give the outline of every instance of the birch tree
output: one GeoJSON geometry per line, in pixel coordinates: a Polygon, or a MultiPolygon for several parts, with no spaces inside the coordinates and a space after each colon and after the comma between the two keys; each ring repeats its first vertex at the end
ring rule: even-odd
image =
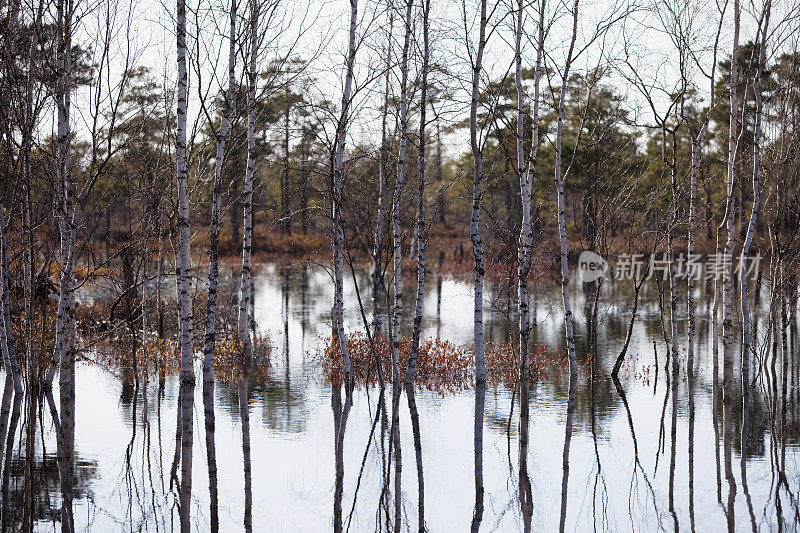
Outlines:
{"type": "Polygon", "coordinates": [[[423,20],[423,53],[420,92],[421,90],[420,109],[418,179],[417,197],[416,242],[417,270],[417,284],[415,308],[412,335],[412,343],[406,375],[406,384],[413,384],[414,374],[419,350],[422,318],[423,312],[426,257],[425,253],[426,239],[425,218],[426,150],[427,146],[426,119],[428,85],[429,49],[429,24],[430,0],[423,0],[422,10],[423,20]]]}
{"type": "Polygon", "coordinates": [[[572,34],[561,78],[561,85],[557,107],[555,178],[557,197],[557,216],[560,241],[561,281],[561,289],[564,314],[566,344],[570,375],[570,383],[567,410],[567,416],[562,461],[562,497],[560,523],[560,530],[564,532],[566,515],[566,490],[568,482],[569,466],[569,454],[572,432],[572,419],[574,411],[575,387],[577,380],[577,365],[573,329],[573,319],[570,301],[568,261],[568,250],[566,236],[565,201],[564,194],[564,182],[562,174],[562,149],[564,110],[567,84],[569,79],[569,74],[573,61],[578,28],[578,14],[579,0],[575,0],[572,9],[572,34]]]}
{"type": "Polygon", "coordinates": [[[341,113],[337,126],[335,142],[335,149],[332,181],[333,240],[334,288],[334,303],[332,311],[332,322],[334,334],[338,337],[345,370],[345,386],[348,396],[352,391],[353,380],[352,367],[347,346],[343,320],[343,268],[344,238],[342,214],[342,198],[345,144],[348,124],[351,95],[354,75],[354,67],[356,52],[356,36],[358,9],[358,0],[350,0],[350,22],[348,36],[348,51],[346,61],[346,71],[344,88],[341,103],[341,113]]]}
{"type": "MultiPolygon", "coordinates": [[[[750,369],[751,345],[751,318],[749,305],[747,299],[747,261],[760,209],[760,190],[759,177],[761,162],[763,99],[761,82],[766,60],[766,50],[771,10],[771,0],[766,0],[759,26],[761,39],[758,45],[757,69],[753,81],[753,89],[756,103],[753,148],[753,167],[752,174],[753,202],[744,242],[742,246],[739,268],[741,318],[742,322],[742,356],[741,365],[742,413],[741,442],[747,443],[750,421],[750,369]]],[[[746,446],[742,446],[741,465],[743,479],[746,479],[746,446]]],[[[785,313],[785,306],[781,304],[782,313],[785,313]]]]}
{"type": "Polygon", "coordinates": [[[247,68],[248,85],[247,90],[247,160],[244,179],[243,204],[243,238],[238,319],[238,336],[245,352],[249,354],[251,350],[250,327],[250,315],[252,306],[253,290],[251,266],[253,223],[253,187],[256,153],[255,122],[256,104],[257,62],[259,39],[258,33],[259,9],[259,0],[250,0],[249,37],[249,56],[247,68]]]}
{"type": "Polygon", "coordinates": [[[178,198],[177,207],[178,248],[176,252],[176,259],[179,323],[179,342],[181,358],[180,388],[181,479],[179,500],[181,531],[187,533],[191,532],[191,493],[193,418],[193,394],[195,382],[193,363],[192,333],[191,278],[189,191],[187,169],[187,142],[186,127],[187,111],[186,0],[177,0],[176,21],[178,78],[177,84],[176,135],[176,174],[178,198]]]}
{"type": "Polygon", "coordinates": [[[386,216],[385,209],[388,167],[389,145],[387,130],[388,111],[389,107],[393,25],[394,19],[394,10],[390,3],[387,7],[388,15],[388,26],[386,32],[386,45],[385,49],[386,59],[384,66],[384,91],[381,112],[381,143],[379,155],[379,170],[378,203],[376,225],[375,242],[373,252],[373,272],[372,276],[373,286],[373,328],[375,337],[381,333],[381,296],[383,289],[382,264],[384,229],[386,216]]]}
{"type": "Polygon", "coordinates": [[[560,242],[561,286],[562,300],[565,316],[565,330],[567,354],[571,374],[577,372],[573,327],[573,316],[570,301],[568,258],[568,251],[566,231],[564,184],[562,173],[562,149],[564,110],[567,84],[574,57],[578,26],[578,8],[579,0],[575,0],[572,9],[572,34],[561,78],[561,86],[557,106],[555,178],[557,197],[557,217],[560,242]]]}
{"type": "Polygon", "coordinates": [[[215,426],[214,413],[214,380],[216,325],[216,312],[219,264],[218,249],[223,164],[235,86],[237,0],[231,0],[230,7],[229,49],[228,62],[228,86],[223,99],[220,127],[216,134],[215,168],[212,200],[207,309],[204,344],[203,377],[203,391],[207,455],[209,471],[209,484],[211,504],[211,531],[218,531],[218,501],[216,479],[216,457],[214,439],[215,426]]]}
{"type": "Polygon", "coordinates": [[[725,476],[732,484],[733,476],[731,465],[731,439],[733,407],[733,369],[734,335],[733,322],[734,318],[733,297],[733,276],[732,257],[736,238],[735,217],[733,210],[738,144],[738,114],[740,105],[738,95],[738,65],[740,26],[740,0],[733,0],[734,12],[734,26],[730,73],[730,77],[728,158],[726,188],[726,210],[720,229],[725,226],[727,234],[723,258],[724,271],[722,276],[723,304],[722,342],[723,346],[723,429],[725,476]]]}
{"type": "Polygon", "coordinates": [[[522,61],[521,46],[523,34],[524,4],[523,0],[518,0],[517,7],[515,51],[515,79],[517,90],[517,141],[516,145],[517,171],[519,177],[522,214],[518,253],[518,296],[520,368],[521,375],[526,376],[529,370],[528,350],[530,325],[527,282],[530,274],[533,233],[531,213],[532,181],[537,159],[539,140],[539,130],[538,126],[540,99],[540,85],[544,47],[544,28],[545,0],[539,2],[539,13],[536,44],[536,57],[531,118],[532,124],[532,142],[529,160],[526,165],[524,149],[524,121],[526,112],[525,91],[522,81],[522,61]]]}
{"type": "Polygon", "coordinates": [[[2,308],[2,316],[0,320],[0,351],[7,376],[13,380],[13,388],[16,395],[23,393],[19,362],[16,353],[13,334],[10,306],[10,291],[11,275],[7,249],[8,232],[5,217],[5,208],[0,201],[0,304],[2,308]]]}
{"type": "Polygon", "coordinates": [[[408,140],[408,68],[411,33],[413,0],[406,0],[406,8],[404,22],[405,33],[400,65],[401,74],[399,120],[400,135],[393,197],[392,216],[393,246],[393,283],[394,289],[393,298],[391,344],[391,353],[393,372],[393,381],[399,384],[400,376],[398,364],[400,339],[401,335],[400,328],[403,307],[402,280],[402,236],[400,222],[401,198],[405,177],[405,168],[406,148],[408,140]]]}
{"type": "Polygon", "coordinates": [[[486,44],[487,16],[487,0],[481,0],[478,44],[473,65],[469,126],[470,130],[470,145],[473,158],[473,177],[472,210],[470,221],[470,237],[473,245],[474,265],[474,342],[475,376],[477,382],[485,382],[486,377],[483,314],[484,260],[483,244],[480,233],[480,225],[481,205],[483,193],[483,170],[482,147],[479,141],[478,126],[478,104],[481,72],[483,68],[483,56],[486,44]]]}

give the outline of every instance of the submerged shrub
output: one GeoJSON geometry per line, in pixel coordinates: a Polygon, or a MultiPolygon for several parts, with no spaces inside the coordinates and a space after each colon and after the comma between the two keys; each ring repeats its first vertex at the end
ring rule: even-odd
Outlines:
{"type": "MultiPolygon", "coordinates": [[[[450,341],[437,338],[420,341],[420,345],[415,375],[415,383],[428,389],[443,392],[452,392],[471,387],[474,382],[474,346],[458,346],[450,341]]],[[[352,363],[354,376],[357,384],[375,384],[378,380],[375,358],[377,354],[387,382],[392,380],[391,350],[389,342],[382,334],[373,339],[374,351],[368,337],[362,332],[355,332],[347,336],[347,344],[352,363]]],[[[519,360],[517,347],[512,342],[486,343],[487,378],[490,384],[512,386],[516,385],[519,360]]],[[[532,380],[541,379],[548,376],[555,377],[568,374],[568,367],[565,358],[549,350],[547,346],[539,345],[529,355],[532,380]]],[[[344,375],[340,345],[336,335],[325,339],[325,348],[321,358],[321,363],[327,380],[332,383],[342,383],[344,375]]],[[[403,337],[399,344],[398,363],[402,379],[408,363],[412,342],[410,337],[403,337]]]]}

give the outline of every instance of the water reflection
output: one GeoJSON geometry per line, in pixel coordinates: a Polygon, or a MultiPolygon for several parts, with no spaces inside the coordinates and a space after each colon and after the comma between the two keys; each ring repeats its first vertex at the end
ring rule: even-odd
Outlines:
{"type": "MultiPolygon", "coordinates": [[[[352,395],[325,382],[319,370],[318,349],[329,334],[330,281],[325,272],[310,265],[291,267],[265,264],[256,276],[255,322],[259,332],[270,336],[272,347],[270,372],[242,372],[233,380],[216,379],[208,403],[206,384],[185,391],[176,377],[165,376],[162,386],[151,376],[86,364],[77,365],[74,407],[56,386],[50,395],[34,390],[18,395],[5,377],[0,410],[0,463],[2,467],[2,520],[5,530],[57,530],[74,526],[74,530],[173,530],[181,527],[183,402],[189,398],[214,416],[195,423],[205,434],[192,457],[190,523],[193,530],[416,531],[484,530],[497,531],[565,530],[760,529],[798,529],[800,438],[798,419],[797,295],[785,295],[782,313],[768,284],[761,289],[760,321],[755,321],[748,428],[742,428],[742,383],[732,380],[725,404],[716,371],[713,307],[708,288],[699,288],[695,364],[685,362],[686,317],[678,312],[679,357],[664,357],[664,344],[658,286],[642,285],[635,322],[630,322],[635,286],[574,286],[576,306],[583,318],[575,322],[579,373],[550,380],[523,379],[512,387],[480,386],[453,394],[405,387],[357,388],[352,395]],[[618,376],[608,377],[630,330],[629,346],[618,376]]],[[[457,343],[469,343],[472,335],[470,286],[436,276],[426,293],[423,337],[438,335],[457,343]]],[[[558,287],[541,283],[531,292],[532,342],[560,349],[563,323],[558,287]]],[[[487,283],[486,338],[513,341],[514,320],[508,287],[487,283]]],[[[352,283],[345,284],[348,329],[364,328],[352,283]]],[[[357,272],[361,286],[368,282],[367,274],[357,272]]]]}

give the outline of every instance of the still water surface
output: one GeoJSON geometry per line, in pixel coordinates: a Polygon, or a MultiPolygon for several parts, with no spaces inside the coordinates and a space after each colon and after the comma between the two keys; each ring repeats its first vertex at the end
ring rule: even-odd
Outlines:
{"type": "MultiPolygon", "coordinates": [[[[732,478],[726,478],[723,435],[716,437],[707,295],[699,292],[693,452],[690,458],[684,312],[679,316],[682,360],[675,411],[664,368],[665,347],[655,285],[643,289],[619,391],[608,375],[624,341],[631,312],[631,287],[604,287],[598,302],[595,380],[587,363],[578,381],[566,493],[562,492],[563,454],[569,379],[533,382],[529,398],[530,439],[527,460],[533,531],[557,531],[564,502],[566,531],[693,530],[793,530],[800,526],[800,473],[797,422],[797,343],[792,337],[787,416],[783,434],[772,430],[773,386],[769,344],[762,373],[756,360],[745,486],[741,477],[739,426],[741,408],[737,393],[732,441],[732,478]],[[654,379],[654,341],[660,358],[658,379],[654,379]]],[[[253,531],[324,531],[332,529],[339,508],[343,527],[352,531],[376,531],[395,526],[394,450],[390,446],[392,390],[381,397],[377,388],[358,388],[349,407],[342,391],[325,383],[319,364],[319,350],[329,333],[332,282],[326,271],[314,266],[281,267],[264,264],[256,276],[255,317],[258,329],[269,336],[273,347],[268,377],[250,382],[244,427],[236,385],[216,384],[216,452],[218,467],[220,531],[243,531],[246,511],[252,512],[253,531]],[[246,499],[242,429],[249,430],[252,504],[246,499]],[[336,432],[345,409],[347,416],[341,446],[340,487],[337,491],[336,432]]],[[[99,366],[82,363],[77,367],[75,523],[78,531],[178,531],[177,492],[169,477],[175,449],[178,378],[169,378],[161,392],[156,380],[138,385],[99,366]]],[[[421,454],[424,489],[424,525],[431,532],[470,530],[475,507],[475,389],[442,394],[420,388],[414,396],[419,422],[419,449],[415,445],[407,393],[399,397],[401,477],[400,505],[402,530],[417,530],[419,494],[417,459],[421,454]]],[[[527,521],[520,506],[519,397],[511,388],[490,386],[485,394],[483,425],[484,510],[479,524],[481,531],[521,531],[527,521]]],[[[470,284],[429,276],[422,335],[467,344],[472,342],[472,296],[470,284]]],[[[53,425],[45,409],[36,456],[36,508],[39,531],[59,530],[60,497],[53,425]]],[[[192,512],[195,531],[209,528],[209,497],[201,389],[198,384],[195,397],[192,512]]],[[[540,283],[533,292],[534,344],[562,345],[563,323],[559,285],[540,283]]],[[[487,285],[487,340],[512,340],[514,304],[500,283],[487,285]]],[[[574,285],[579,359],[588,352],[587,291],[574,285]]],[[[23,498],[21,442],[14,445],[11,485],[12,502],[23,498]]],[[[346,282],[345,302],[349,329],[363,328],[352,282],[346,282]]],[[[369,286],[367,275],[358,274],[363,298],[369,286]]],[[[722,433],[722,401],[715,418],[722,433]]],[[[781,394],[779,358],[776,390],[781,394]]],[[[756,334],[765,338],[763,323],[756,334]]]]}

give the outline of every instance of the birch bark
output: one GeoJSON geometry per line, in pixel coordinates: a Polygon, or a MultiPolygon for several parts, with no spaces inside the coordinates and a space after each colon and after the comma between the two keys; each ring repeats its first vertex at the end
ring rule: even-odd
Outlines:
{"type": "Polygon", "coordinates": [[[245,352],[249,354],[251,349],[250,326],[250,314],[253,294],[252,289],[251,255],[252,251],[252,218],[253,182],[254,178],[256,150],[255,139],[255,103],[257,76],[256,66],[258,50],[258,32],[259,4],[257,0],[251,0],[250,5],[249,35],[250,41],[250,51],[247,72],[248,81],[247,96],[247,148],[248,152],[244,180],[243,203],[243,238],[238,319],[238,336],[245,352]]]}
{"type": "Polygon", "coordinates": [[[413,0],[406,0],[406,10],[404,22],[405,33],[401,61],[400,114],[400,135],[393,200],[392,216],[393,236],[393,283],[394,287],[392,317],[391,346],[391,353],[393,372],[393,381],[399,384],[400,376],[398,358],[399,346],[401,334],[400,327],[403,306],[402,281],[402,237],[400,223],[401,198],[405,176],[405,160],[408,137],[408,98],[407,94],[408,78],[408,61],[411,33],[413,0]]]}
{"type": "Polygon", "coordinates": [[[424,299],[424,288],[426,259],[425,250],[426,243],[425,228],[425,172],[427,139],[426,128],[426,117],[428,82],[429,50],[429,22],[430,0],[423,0],[423,50],[420,110],[418,182],[417,195],[416,246],[417,254],[417,284],[415,308],[412,335],[412,344],[405,378],[408,385],[412,385],[419,350],[424,299]]]}
{"type": "Polygon", "coordinates": [[[476,382],[483,383],[486,378],[484,328],[483,321],[484,254],[480,231],[480,219],[483,190],[482,180],[483,174],[482,148],[479,143],[478,132],[478,119],[477,115],[480,81],[483,57],[486,41],[487,13],[487,0],[481,0],[480,7],[479,37],[473,69],[470,111],[470,144],[473,157],[473,182],[472,211],[470,223],[470,237],[473,245],[474,265],[474,338],[475,374],[476,382]]]}
{"type": "MultiPolygon", "coordinates": [[[[753,204],[741,253],[739,276],[740,280],[740,288],[739,292],[742,321],[742,355],[741,366],[742,412],[741,440],[743,444],[741,456],[742,475],[746,478],[745,468],[747,458],[746,445],[749,432],[750,376],[751,330],[750,310],[747,299],[747,261],[759,213],[760,201],[760,191],[759,182],[762,128],[763,98],[761,83],[761,79],[764,69],[768,30],[771,7],[771,0],[767,0],[764,10],[763,19],[763,27],[759,28],[761,35],[758,52],[758,63],[753,82],[753,89],[755,97],[755,113],[752,184],[753,188],[753,204]]],[[[783,379],[787,379],[784,372],[783,379]]]]}
{"type": "Polygon", "coordinates": [[[5,221],[5,210],[0,201],[0,299],[2,307],[2,317],[0,321],[0,349],[7,375],[13,379],[13,387],[16,394],[22,394],[21,372],[14,344],[10,307],[10,268],[7,251],[7,229],[5,221]]]}
{"type": "Polygon", "coordinates": [[[339,341],[345,370],[345,387],[348,397],[352,391],[353,382],[352,367],[347,346],[343,320],[343,265],[344,243],[343,220],[341,215],[345,145],[354,73],[354,66],[356,51],[357,5],[357,0],[350,0],[351,7],[345,82],[342,98],[341,113],[336,134],[335,153],[332,184],[333,240],[334,283],[335,283],[333,312],[332,313],[333,330],[339,341]]]}
{"type": "Polygon", "coordinates": [[[181,481],[179,500],[181,531],[187,533],[191,531],[191,503],[193,390],[195,382],[193,363],[192,330],[192,310],[190,298],[191,284],[190,230],[189,221],[189,199],[186,152],[187,74],[186,51],[186,0],[177,0],[177,60],[178,66],[176,153],[176,174],[178,194],[178,236],[179,240],[176,260],[179,313],[179,341],[181,357],[181,384],[179,398],[181,409],[181,481]]]}
{"type": "Polygon", "coordinates": [[[731,440],[733,408],[733,340],[734,335],[733,324],[733,277],[732,260],[735,236],[735,216],[733,212],[734,191],[736,180],[736,162],[738,147],[738,114],[739,110],[738,87],[738,65],[740,22],[740,0],[734,0],[734,28],[730,72],[729,140],[728,145],[728,155],[726,209],[724,224],[727,232],[727,238],[724,250],[723,260],[725,260],[723,279],[723,330],[722,334],[723,354],[723,431],[725,474],[729,481],[733,479],[731,464],[731,440]]]}
{"type": "Polygon", "coordinates": [[[381,332],[381,296],[383,288],[382,263],[384,228],[386,215],[385,210],[389,147],[388,143],[387,126],[389,99],[392,48],[391,44],[394,16],[394,11],[390,5],[388,9],[389,13],[386,47],[386,59],[384,77],[384,95],[381,113],[381,144],[379,158],[379,176],[378,207],[375,240],[373,252],[373,272],[372,276],[373,286],[373,324],[374,336],[378,336],[381,332]]]}
{"type": "Polygon", "coordinates": [[[572,35],[564,69],[557,110],[556,149],[555,178],[557,193],[558,222],[560,242],[562,299],[565,315],[565,330],[568,360],[571,374],[577,372],[573,327],[573,320],[570,299],[568,261],[568,251],[566,233],[564,184],[562,174],[562,147],[564,108],[566,93],[566,88],[572,63],[575,44],[577,36],[578,16],[578,8],[579,0],[575,0],[573,8],[573,20],[572,35]]]}
{"type": "Polygon", "coordinates": [[[520,370],[521,376],[526,376],[529,370],[529,362],[528,353],[530,325],[527,282],[531,268],[531,250],[533,238],[531,210],[532,180],[537,158],[539,139],[538,127],[541,68],[544,49],[544,22],[545,0],[540,1],[537,40],[537,56],[534,74],[534,90],[531,115],[532,127],[532,142],[528,168],[524,159],[524,137],[525,93],[522,81],[522,68],[521,45],[523,31],[524,5],[523,0],[518,0],[515,51],[517,99],[517,171],[519,176],[522,213],[518,253],[518,303],[520,370]]]}
{"type": "Polygon", "coordinates": [[[229,53],[228,66],[228,84],[223,103],[220,126],[216,138],[215,169],[211,219],[211,230],[207,310],[204,346],[203,377],[203,393],[208,467],[212,532],[219,531],[218,506],[217,473],[215,445],[214,384],[215,351],[216,331],[216,313],[219,265],[218,248],[222,178],[222,171],[227,137],[228,133],[231,107],[235,85],[237,0],[231,0],[230,9],[229,53]]]}

